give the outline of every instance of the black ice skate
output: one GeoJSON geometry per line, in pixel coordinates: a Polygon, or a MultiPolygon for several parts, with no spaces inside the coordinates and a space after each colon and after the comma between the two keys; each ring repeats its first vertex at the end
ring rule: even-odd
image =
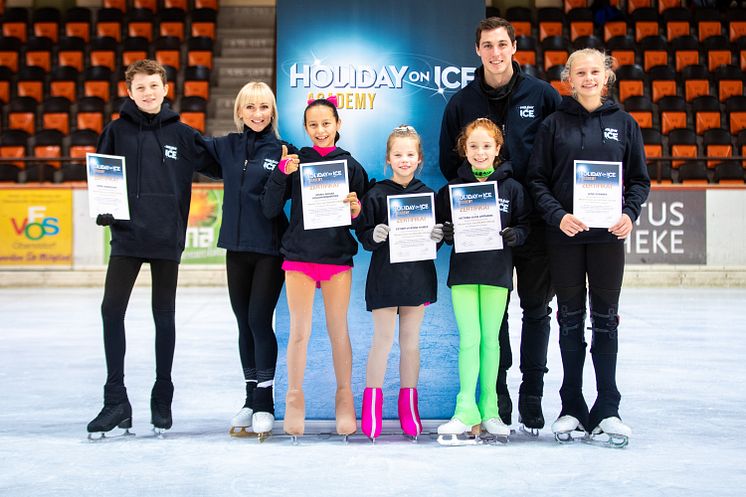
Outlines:
{"type": "Polygon", "coordinates": [[[545,423],[542,410],[541,403],[542,397],[534,395],[519,395],[519,415],[520,431],[529,436],[535,438],[539,436],[539,430],[544,427],[545,423]]]}
{"type": "Polygon", "coordinates": [[[105,402],[104,406],[99,414],[87,425],[88,437],[89,440],[97,440],[107,438],[105,435],[116,427],[126,430],[122,434],[116,436],[135,436],[129,430],[132,426],[132,411],[130,403],[125,399],[124,401],[115,403],[105,402]],[[101,434],[98,437],[93,434],[101,434]]]}
{"type": "Polygon", "coordinates": [[[153,425],[153,431],[160,436],[167,430],[171,428],[173,422],[172,419],[171,406],[173,395],[173,384],[169,381],[157,380],[151,392],[151,422],[153,425]]]}

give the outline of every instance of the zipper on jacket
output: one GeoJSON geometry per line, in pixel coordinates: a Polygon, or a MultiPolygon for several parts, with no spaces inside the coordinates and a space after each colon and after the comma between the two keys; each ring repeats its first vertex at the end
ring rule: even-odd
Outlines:
{"type": "Polygon", "coordinates": [[[247,170],[248,160],[249,159],[245,159],[241,174],[240,185],[238,195],[238,214],[237,225],[236,242],[237,246],[240,245],[240,233],[241,221],[242,205],[241,198],[246,170],[247,170]]]}

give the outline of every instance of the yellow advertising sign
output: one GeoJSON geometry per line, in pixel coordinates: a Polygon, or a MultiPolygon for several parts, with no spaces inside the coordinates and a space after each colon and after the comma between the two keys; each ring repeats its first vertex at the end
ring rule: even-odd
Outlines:
{"type": "Polygon", "coordinates": [[[0,265],[53,265],[72,266],[72,189],[20,189],[0,189],[0,265]]]}

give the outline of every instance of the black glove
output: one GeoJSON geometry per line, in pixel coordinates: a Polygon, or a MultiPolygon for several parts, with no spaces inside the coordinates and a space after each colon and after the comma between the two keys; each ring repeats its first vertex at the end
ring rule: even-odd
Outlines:
{"type": "Polygon", "coordinates": [[[443,223],[443,241],[451,246],[453,244],[454,236],[454,225],[450,222],[447,221],[443,223]]]}
{"type": "Polygon", "coordinates": [[[510,227],[507,227],[500,232],[501,236],[502,236],[505,243],[508,247],[513,247],[517,245],[518,241],[518,236],[516,230],[510,227]]]}
{"type": "Polygon", "coordinates": [[[98,214],[97,218],[96,219],[96,224],[100,226],[108,226],[113,225],[116,221],[112,214],[107,213],[105,214],[98,214]]]}

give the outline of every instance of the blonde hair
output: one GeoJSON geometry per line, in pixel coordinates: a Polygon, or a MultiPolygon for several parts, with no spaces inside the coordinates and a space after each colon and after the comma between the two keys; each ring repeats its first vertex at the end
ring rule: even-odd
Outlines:
{"type": "MultiPolygon", "coordinates": [[[[457,139],[456,146],[457,151],[461,157],[466,157],[466,141],[471,133],[478,128],[483,128],[493,137],[498,147],[502,146],[504,142],[503,134],[498,126],[494,122],[487,118],[478,118],[465,126],[457,139]]],[[[497,162],[498,158],[496,156],[495,161],[497,162]]]]}
{"type": "Polygon", "coordinates": [[[616,75],[612,69],[615,62],[614,58],[596,49],[590,48],[585,48],[576,51],[570,54],[561,73],[561,80],[564,82],[569,82],[572,65],[577,58],[581,56],[588,56],[600,58],[603,64],[607,78],[606,89],[607,94],[610,89],[616,80],[616,75]]]}
{"type": "Polygon", "coordinates": [[[274,133],[279,139],[278,122],[278,113],[276,101],[274,94],[269,86],[263,82],[252,81],[243,86],[236,97],[234,105],[234,122],[239,133],[243,133],[244,123],[239,114],[239,110],[245,107],[248,102],[252,102],[267,101],[271,102],[272,112],[271,125],[274,133]]]}
{"type": "Polygon", "coordinates": [[[406,124],[401,124],[392,131],[387,139],[386,148],[386,163],[388,163],[389,156],[393,144],[393,140],[399,138],[411,138],[415,140],[417,145],[417,150],[420,161],[415,173],[420,173],[424,163],[424,154],[420,136],[417,132],[414,127],[406,124]]]}

